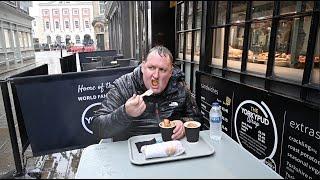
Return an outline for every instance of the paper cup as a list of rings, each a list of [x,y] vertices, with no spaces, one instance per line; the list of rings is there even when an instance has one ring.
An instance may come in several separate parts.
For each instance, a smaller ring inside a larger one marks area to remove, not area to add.
[[[192,143],[194,142],[198,142],[199,138],[200,127],[201,125],[199,122],[195,121],[188,121],[184,123],[185,130],[187,141]]]

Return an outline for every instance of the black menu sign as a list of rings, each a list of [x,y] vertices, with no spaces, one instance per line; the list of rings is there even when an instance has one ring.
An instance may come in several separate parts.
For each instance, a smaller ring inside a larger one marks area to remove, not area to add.
[[[223,131],[231,137],[244,148],[283,177],[291,179],[296,178],[319,178],[320,156],[320,136],[319,107],[311,105],[263,90],[207,74],[201,72],[197,72],[197,80],[199,84],[196,97],[200,99],[201,112],[204,118],[208,120],[212,102],[217,101],[221,106],[223,118]]]

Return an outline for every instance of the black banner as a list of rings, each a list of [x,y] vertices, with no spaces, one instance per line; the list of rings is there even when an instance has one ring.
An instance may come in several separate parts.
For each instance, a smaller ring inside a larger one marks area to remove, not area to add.
[[[97,142],[97,138],[92,135],[92,131],[89,126],[92,120],[93,113],[100,105],[114,80],[122,75],[132,71],[135,67],[128,67],[126,68],[119,68],[96,71],[91,71],[53,75],[49,75],[32,77],[14,78],[11,81],[16,90],[16,95],[18,99],[32,149],[33,155],[36,156],[84,147]]]
[[[257,88],[255,88],[208,74],[197,72],[197,80],[200,85],[197,91],[196,97],[200,99],[201,112],[207,121],[212,102],[217,101],[220,103],[223,116],[223,131],[231,137],[244,148],[283,177],[286,178],[319,178],[320,156],[320,136],[319,107],[308,104]]]

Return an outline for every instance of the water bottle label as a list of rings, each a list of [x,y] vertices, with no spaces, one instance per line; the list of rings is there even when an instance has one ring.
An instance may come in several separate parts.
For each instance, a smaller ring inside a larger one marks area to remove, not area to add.
[[[211,120],[213,123],[220,123],[222,121],[221,117],[212,117]]]

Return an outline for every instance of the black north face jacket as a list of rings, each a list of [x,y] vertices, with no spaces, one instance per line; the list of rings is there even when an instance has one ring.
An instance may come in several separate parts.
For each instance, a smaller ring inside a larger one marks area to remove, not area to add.
[[[191,95],[190,90],[186,87],[183,74],[179,69],[175,68],[166,88],[161,94],[147,96],[143,97],[146,104],[146,109],[144,113],[137,117],[131,117],[126,114],[124,105],[127,100],[135,94],[143,94],[147,89],[143,82],[142,74],[140,65],[132,72],[121,77],[114,81],[114,84],[107,94],[105,99],[102,103],[102,108],[95,112],[94,118],[91,124],[93,132],[98,138],[113,138],[113,141],[124,140],[136,135],[151,134],[160,132],[158,124],[163,118],[167,118],[171,120],[183,120],[185,117],[192,118],[197,121],[200,121],[200,114],[197,106]]]

